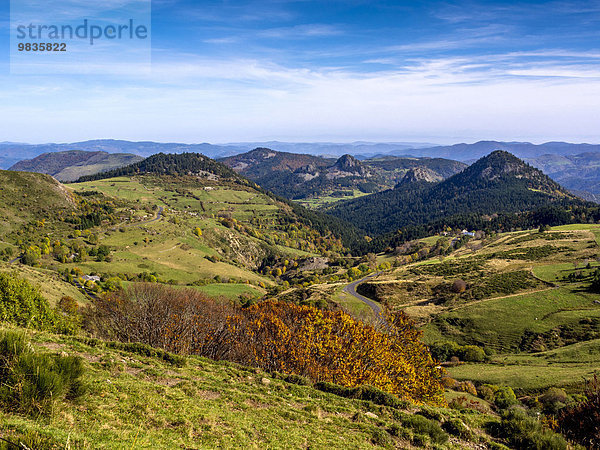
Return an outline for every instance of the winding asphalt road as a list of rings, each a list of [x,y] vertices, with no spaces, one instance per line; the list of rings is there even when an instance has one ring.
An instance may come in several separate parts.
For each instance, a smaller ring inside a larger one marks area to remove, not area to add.
[[[380,304],[360,294],[356,291],[356,287],[367,280],[376,276],[382,272],[377,272],[355,281],[349,284],[343,288],[343,292],[353,296],[368,305],[375,313],[376,317],[381,318],[382,309]]]
[[[157,215],[155,218],[145,221],[132,224],[130,225],[132,226],[141,225],[154,222],[160,220],[162,216],[163,210],[164,212],[164,207],[160,206],[158,210]]]

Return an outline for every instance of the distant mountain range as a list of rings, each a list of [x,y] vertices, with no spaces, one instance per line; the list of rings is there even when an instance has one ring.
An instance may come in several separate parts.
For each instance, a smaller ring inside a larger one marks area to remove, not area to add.
[[[263,142],[245,142],[224,144],[228,147],[232,147],[248,151],[257,148],[270,148],[282,152],[318,155],[336,158],[348,153],[359,159],[365,159],[376,155],[389,154],[393,152],[403,152],[412,149],[416,149],[433,147],[437,144],[414,142],[388,142],[384,143],[360,141],[348,143],[320,142],[306,143],[283,142],[276,141],[267,141]]]
[[[9,168],[13,171],[21,171],[42,173],[50,175],[62,182],[69,182],[74,181],[83,176],[87,175],[91,175],[132,164],[143,160],[144,158],[138,155],[123,153],[108,153],[103,151],[89,152],[77,150],[72,151],[45,153],[33,159],[20,161]]]
[[[526,159],[527,162],[541,170],[550,177],[576,194],[588,200],[600,202],[600,153],[581,153],[583,154],[569,155],[564,156],[548,154],[535,158]]]
[[[0,143],[0,157],[16,162],[23,159],[31,159],[43,153],[75,150],[92,151],[104,151],[110,153],[131,153],[146,157],[158,153],[173,153],[194,152],[201,153],[212,158],[231,156],[249,151],[261,147],[286,152],[328,156],[336,158],[348,153],[359,159],[364,159],[385,155],[446,158],[463,161],[477,160],[495,150],[505,150],[521,158],[533,158],[547,154],[570,155],[593,152],[600,152],[600,145],[588,144],[576,144],[561,142],[551,142],[540,144],[521,142],[481,141],[471,144],[463,143],[445,146],[425,143],[411,142],[386,143],[368,142],[338,143],[299,143],[272,141],[266,142],[248,142],[219,144],[199,143],[201,144],[161,143],[148,141],[136,142],[106,139],[72,143],[29,144],[6,142]]]
[[[563,142],[551,142],[540,144],[534,144],[525,142],[480,141],[472,144],[461,143],[447,146],[437,146],[404,150],[395,150],[390,153],[394,155],[404,155],[446,158],[463,161],[469,161],[478,159],[496,150],[503,150],[511,153],[520,158],[533,158],[548,154],[561,155],[573,155],[592,152],[600,152],[600,145],[590,144],[575,144]]]
[[[0,142],[0,168],[5,169],[24,159],[31,159],[45,153],[62,152],[75,150],[96,152],[101,151],[112,153],[131,153],[146,157],[159,153],[201,153],[212,158],[225,157],[247,152],[253,149],[263,147],[276,149],[280,151],[318,155],[328,155],[336,158],[345,154],[356,155],[360,160],[378,154],[385,154],[395,151],[405,151],[409,149],[434,146],[433,144],[409,142],[403,143],[381,143],[365,142],[343,143],[295,143],[274,141],[262,142],[248,142],[224,144],[213,144],[205,143],[195,144],[173,143],[163,143],[147,141],[136,142],[106,139],[71,143],[28,144],[22,143]]]
[[[370,159],[369,166],[374,167],[373,160],[380,159],[384,161],[390,156],[435,158],[456,160],[470,163],[496,150],[507,151],[539,168],[569,189],[586,199],[597,200],[600,195],[600,173],[597,162],[600,157],[600,145],[553,142],[538,144],[523,142],[482,141],[471,144],[462,143],[448,146],[409,142],[387,143],[362,142],[346,143],[294,143],[273,141],[269,142],[259,142],[233,143],[217,145],[207,143],[195,144],[144,142],[133,142],[121,140],[93,140],[75,143],[30,145],[21,143],[0,142],[0,168],[6,169],[25,159],[32,159],[42,154],[77,150],[81,151],[134,154],[145,157],[158,153],[173,153],[198,152],[212,158],[223,158],[245,153],[258,147],[269,148],[275,151],[309,155],[326,155],[319,161],[336,159],[345,154],[349,154],[362,161]],[[449,173],[441,176],[446,177],[453,174]],[[388,162],[381,162],[382,167]],[[43,174],[45,169],[39,169]]]
[[[344,155],[339,158],[326,158],[310,155],[275,151],[267,148],[258,148],[247,153],[221,159],[220,161],[260,185],[264,188],[284,197],[297,200],[333,195],[341,198],[354,195],[354,189],[366,194],[392,188],[403,179],[408,171],[415,168],[426,170],[438,181],[461,171],[467,166],[463,163],[444,159],[387,157],[360,161],[351,155]]]
[[[208,144],[209,143],[196,144],[160,143],[147,141],[141,142],[133,142],[121,140],[91,140],[85,142],[35,145],[16,143],[6,143],[0,144],[0,157],[6,161],[0,160],[1,168],[7,168],[24,159],[31,159],[45,153],[63,152],[75,150],[93,152],[122,153],[128,153],[146,157],[159,153],[182,153],[186,152],[201,153],[211,157],[227,156],[246,151],[236,147],[232,147]]]

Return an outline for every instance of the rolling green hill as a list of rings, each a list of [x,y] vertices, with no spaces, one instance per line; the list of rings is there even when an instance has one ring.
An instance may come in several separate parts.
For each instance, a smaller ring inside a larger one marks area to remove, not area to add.
[[[245,180],[223,164],[218,163],[202,154],[196,153],[168,154],[160,153],[151,156],[139,162],[120,168],[94,175],[81,177],[78,181],[89,181],[140,174],[179,175],[186,175],[213,180],[220,179],[244,182]]]
[[[322,213],[308,210],[283,198],[276,196],[269,191],[263,189],[254,183],[223,164],[196,153],[184,153],[182,154],[160,154],[154,155],[141,162],[119,169],[89,177],[82,177],[79,181],[83,182],[115,177],[130,176],[140,174],[147,174],[192,177],[198,183],[204,182],[239,186],[243,189],[257,190],[271,201],[281,205],[285,205],[285,209],[293,211],[291,221],[299,221],[303,225],[314,229],[324,235],[332,234],[341,240],[346,247],[358,252],[365,251],[364,246],[363,235],[353,226],[338,219]]]
[[[278,199],[221,164],[197,154],[157,155],[127,168],[116,170],[136,175],[108,178],[112,173],[96,175],[97,180],[73,184],[65,187],[49,176],[23,172],[0,172],[3,184],[0,219],[5,224],[0,233],[0,256],[7,261],[16,258],[29,265],[59,273],[62,279],[80,287],[85,284],[82,276],[100,276],[101,282],[88,284],[88,294],[136,281],[155,281],[193,287],[214,296],[255,298],[264,295],[267,287],[277,284],[277,274],[304,259],[325,254],[333,258],[348,251],[328,227],[337,221]]]
[[[0,241],[16,243],[17,237],[16,232],[24,233],[28,227],[40,228],[47,227],[43,222],[48,222],[48,228],[54,225],[59,226],[60,218],[64,218],[77,211],[76,200],[66,188],[50,176],[36,173],[5,171],[0,171],[0,225]],[[9,235],[13,239],[8,239]]]
[[[9,170],[42,173],[51,175],[58,180],[62,182],[74,181],[83,176],[99,173],[126,166],[143,160],[142,156],[124,153],[108,153],[103,151],[91,152],[76,150],[69,151],[48,153],[42,154],[31,160],[23,160],[12,166]]]

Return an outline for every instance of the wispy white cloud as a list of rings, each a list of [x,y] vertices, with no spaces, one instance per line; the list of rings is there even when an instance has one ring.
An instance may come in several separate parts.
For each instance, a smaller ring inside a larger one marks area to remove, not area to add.
[[[555,27],[522,28],[526,14],[546,14],[542,6],[502,5],[456,2],[429,11],[432,24],[422,33],[357,25],[317,19],[312,15],[296,17],[297,10],[284,1],[250,2],[224,2],[189,4],[169,17],[185,22],[186,30],[198,30],[197,41],[176,42],[165,39],[154,48],[152,72],[140,73],[136,63],[124,64],[118,76],[58,77],[0,78],[1,119],[8,133],[2,140],[76,140],[94,137],[188,141],[214,141],[332,138],[381,140],[432,139],[438,137],[546,140],[600,140],[597,124],[600,117],[600,87],[596,28],[567,27],[562,40],[550,35]],[[589,2],[577,10],[575,2],[551,2],[544,7],[563,8],[565,14],[580,15],[582,21],[597,2]],[[168,9],[170,0],[157,0],[156,7]],[[35,118],[37,128],[32,131],[28,119]],[[597,20],[598,15],[590,11],[586,20]],[[97,60],[92,68],[100,68],[107,61]],[[60,104],[60,114],[47,114],[57,109]]]
[[[571,67],[567,68],[561,67],[533,67],[529,68],[508,70],[506,74],[521,77],[546,77],[569,78],[588,78],[600,80],[600,69],[591,69],[587,67]]]
[[[17,120],[32,108],[17,105],[35,105],[40,112],[39,131],[47,139],[68,140],[99,136],[196,142],[257,139],[265,137],[292,139],[319,136],[378,139],[401,139],[406,137],[447,136],[482,138],[543,140],[555,139],[576,140],[586,136],[590,140],[600,141],[600,131],[593,135],[600,114],[598,73],[586,67],[560,65],[555,62],[542,67],[519,68],[512,65],[506,67],[462,57],[413,60],[403,66],[402,70],[390,69],[366,73],[340,69],[326,70],[288,67],[256,59],[208,59],[187,54],[155,63],[152,73],[121,80],[118,89],[112,83],[89,85],[73,81],[58,86],[45,79],[33,92],[24,81],[11,92],[3,91],[2,99],[4,106],[0,118],[14,134],[6,137],[16,140],[31,140],[31,131]],[[61,104],[61,115],[40,115],[46,107],[49,111],[56,104]],[[498,55],[497,60],[511,58],[506,55]]]
[[[211,38],[203,40],[204,43],[211,44],[231,44],[240,42],[240,38],[233,36],[228,36],[230,37],[212,38]]]
[[[311,37],[334,36],[343,34],[343,30],[341,28],[327,24],[305,24],[301,25],[297,25],[289,27],[273,28],[264,30],[259,32],[258,36],[273,38],[280,38],[289,39]]]

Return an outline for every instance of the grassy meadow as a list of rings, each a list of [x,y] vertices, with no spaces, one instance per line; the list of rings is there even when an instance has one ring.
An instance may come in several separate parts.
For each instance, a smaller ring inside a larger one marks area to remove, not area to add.
[[[438,408],[421,408],[407,403],[390,406],[371,401],[343,397],[317,389],[300,377],[292,378],[230,363],[213,361],[198,357],[186,357],[173,360],[154,356],[145,356],[136,345],[114,345],[82,337],[67,337],[38,332],[26,331],[36,353],[77,355],[83,359],[85,391],[80,398],[55,404],[51,417],[37,418],[0,411],[0,435],[13,441],[24,437],[59,448],[83,449],[162,448],[404,448],[434,444],[439,448],[466,448],[477,443],[493,442],[484,428],[485,424],[499,421],[491,412]],[[473,430],[467,435],[449,434],[443,431],[438,421],[459,421]],[[423,414],[417,421],[413,414]],[[439,418],[431,421],[422,416]]]

